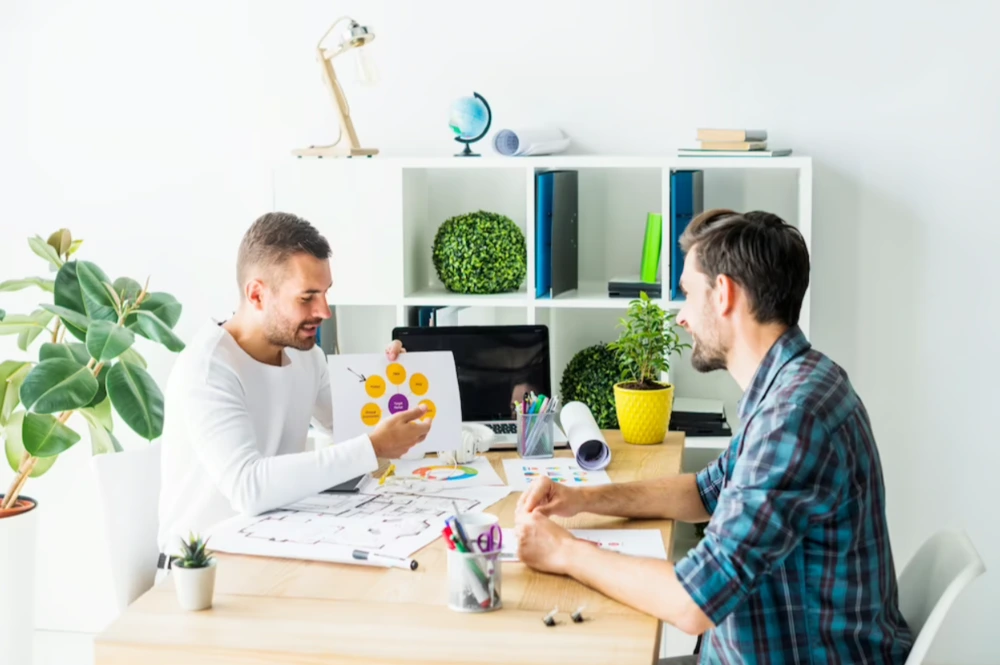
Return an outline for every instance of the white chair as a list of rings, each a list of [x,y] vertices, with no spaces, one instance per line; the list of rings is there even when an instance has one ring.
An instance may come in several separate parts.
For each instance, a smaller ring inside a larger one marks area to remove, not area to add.
[[[158,504],[160,488],[160,443],[156,442],[119,452],[97,455],[91,458],[102,506],[109,560],[112,570],[115,604],[119,613],[155,584],[156,562],[159,553],[157,540],[158,524]]]
[[[977,577],[985,572],[985,566],[969,538],[964,532],[944,531],[937,533],[924,543],[913,558],[907,564],[899,578],[899,596],[900,610],[912,630],[915,642],[904,665],[919,665],[923,662],[937,633],[953,603],[962,591]]]

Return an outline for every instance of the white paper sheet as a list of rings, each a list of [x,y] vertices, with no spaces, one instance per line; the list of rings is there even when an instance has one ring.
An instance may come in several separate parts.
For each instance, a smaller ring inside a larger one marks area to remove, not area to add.
[[[494,148],[499,154],[507,156],[528,156],[554,154],[565,151],[569,147],[570,139],[558,128],[540,127],[536,128],[500,129],[493,139]]]
[[[446,518],[455,514],[455,506],[462,512],[481,512],[507,495],[510,489],[501,487],[454,490],[433,495],[382,490],[352,494],[321,494],[283,508],[252,517],[237,516],[210,529],[210,549],[228,553],[373,565],[350,558],[354,548],[397,557],[409,557],[439,537]]]
[[[395,467],[395,478],[407,483],[411,488],[416,488],[425,482],[432,491],[487,486],[505,486],[504,481],[485,457],[479,456],[471,462],[463,464],[448,464],[436,458],[427,458],[420,460],[391,460]],[[408,477],[419,479],[407,482]]]
[[[588,406],[580,401],[574,401],[566,404],[560,411],[560,422],[569,442],[577,463],[581,468],[592,471],[605,469],[611,461],[611,454],[610,449]]]
[[[341,441],[364,434],[371,434],[379,423],[396,413],[421,404],[427,405],[432,422],[427,438],[409,451],[413,455],[457,449],[461,442],[461,404],[454,358],[450,351],[432,352],[410,352],[402,354],[391,364],[383,353],[330,355],[328,359],[334,414],[334,440]]]
[[[602,529],[574,529],[569,531],[576,537],[594,542],[600,548],[632,556],[656,558],[666,560],[667,556],[661,532],[653,529],[628,530]],[[503,544],[500,559],[506,562],[520,561],[517,555],[518,545],[516,531],[512,529],[502,528]]]
[[[505,474],[510,488],[514,491],[525,491],[536,477],[546,476],[555,482],[570,487],[583,487],[607,484],[612,482],[605,471],[589,471],[580,467],[574,460],[562,458],[553,458],[549,459],[503,459]]]

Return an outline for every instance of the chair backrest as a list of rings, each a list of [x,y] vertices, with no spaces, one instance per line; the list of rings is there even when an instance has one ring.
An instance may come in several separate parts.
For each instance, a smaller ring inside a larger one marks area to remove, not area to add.
[[[160,443],[156,442],[122,452],[97,455],[91,458],[102,506],[109,560],[111,564],[116,608],[120,612],[139,596],[153,586],[156,574],[158,518],[158,504],[160,488]]]
[[[914,645],[906,661],[906,665],[916,665],[923,662],[938,631],[952,605],[961,592],[977,577],[985,572],[985,566],[968,536],[964,532],[942,531],[935,534],[923,544],[911,561],[907,564],[899,578],[899,594],[900,610],[914,634]]]

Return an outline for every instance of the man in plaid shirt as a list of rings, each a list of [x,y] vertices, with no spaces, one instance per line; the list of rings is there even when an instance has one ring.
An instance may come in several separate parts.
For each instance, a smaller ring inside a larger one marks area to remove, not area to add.
[[[520,498],[517,513],[520,559],[536,569],[569,575],[615,599],[656,616],[690,634],[705,634],[701,663],[904,663],[914,639],[898,608],[896,577],[886,521],[884,488],[880,460],[866,410],[840,367],[810,346],[797,324],[809,276],[809,253],[798,231],[771,213],[712,210],[693,220],[681,240],[686,256],[681,285],[687,297],[677,320],[695,340],[691,363],[701,372],[726,368],[744,390],[739,409],[741,425],[726,452],[698,474],[574,490],[541,478]],[[663,561],[626,556],[586,546],[547,517],[585,512],[708,523],[703,540],[675,565]],[[696,655],[669,662],[698,662]]]

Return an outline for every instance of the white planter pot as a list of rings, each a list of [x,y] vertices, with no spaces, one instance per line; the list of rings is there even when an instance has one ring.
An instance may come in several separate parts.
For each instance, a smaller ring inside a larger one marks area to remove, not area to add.
[[[38,509],[37,504],[33,509],[0,519],[0,663],[15,665],[31,665],[33,661],[34,622],[35,608],[35,570]]]
[[[172,566],[170,570],[170,575],[173,579],[179,603],[182,609],[192,611],[204,610],[210,608],[213,600],[216,572],[216,563],[214,559],[208,567],[190,569]]]

